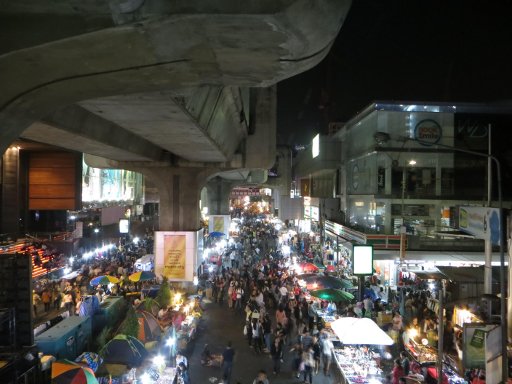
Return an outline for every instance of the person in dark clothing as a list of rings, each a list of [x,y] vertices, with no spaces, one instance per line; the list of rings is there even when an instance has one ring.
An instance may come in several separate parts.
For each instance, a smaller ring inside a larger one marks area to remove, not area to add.
[[[284,343],[281,337],[277,336],[271,346],[271,347],[270,351],[273,362],[273,373],[277,375],[280,371],[281,365],[281,360],[283,356],[283,347]]]
[[[403,371],[404,369],[405,376],[409,374],[410,370],[410,361],[405,351],[402,351],[400,354],[400,360],[402,365]]]
[[[188,370],[183,362],[180,362],[177,368],[176,375],[173,381],[173,384],[177,384],[180,382],[178,378],[181,378],[181,381],[185,384],[191,384],[190,378]]]
[[[223,384],[230,384],[230,383],[232,372],[234,356],[235,356],[235,351],[232,347],[232,344],[230,340],[222,354],[222,360],[223,380]]]

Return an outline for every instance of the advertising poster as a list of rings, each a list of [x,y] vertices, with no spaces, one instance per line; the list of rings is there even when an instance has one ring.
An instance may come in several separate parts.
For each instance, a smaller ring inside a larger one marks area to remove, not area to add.
[[[463,364],[465,369],[474,369],[472,368],[484,369],[486,365],[485,354],[486,334],[491,327],[492,326],[481,323],[465,323],[463,330]]]
[[[373,247],[364,245],[353,245],[353,275],[373,275]]]
[[[213,219],[213,231],[215,232],[219,232],[224,233],[224,217],[222,216],[214,216]]]
[[[459,209],[459,229],[472,235],[480,239],[490,240],[495,245],[499,245],[500,237],[500,220],[499,209],[486,207],[481,207],[461,206]]]
[[[186,235],[166,235],[164,238],[164,264],[163,275],[170,279],[185,279],[186,261]]]

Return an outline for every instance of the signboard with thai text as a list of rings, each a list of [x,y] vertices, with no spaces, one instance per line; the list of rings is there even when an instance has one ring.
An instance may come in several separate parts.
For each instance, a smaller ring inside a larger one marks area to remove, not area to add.
[[[163,275],[169,279],[185,279],[186,261],[186,236],[180,235],[168,235],[164,237],[164,266]]]

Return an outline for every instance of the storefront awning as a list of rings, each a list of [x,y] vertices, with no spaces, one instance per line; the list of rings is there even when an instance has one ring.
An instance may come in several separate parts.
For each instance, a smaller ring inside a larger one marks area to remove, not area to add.
[[[459,283],[467,283],[484,284],[484,266],[474,267],[463,267],[439,266],[436,270],[422,271],[413,271],[420,279],[433,279],[437,280],[444,279]],[[493,281],[499,281],[499,267],[493,267]]]

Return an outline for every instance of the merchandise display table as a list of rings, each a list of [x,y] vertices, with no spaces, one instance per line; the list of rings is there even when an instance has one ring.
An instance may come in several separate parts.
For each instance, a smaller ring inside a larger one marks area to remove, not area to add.
[[[358,347],[349,347],[345,346],[344,348],[336,348],[333,353],[334,355],[335,361],[342,375],[342,382],[345,384],[379,384],[382,380],[382,371],[379,367],[378,360],[378,354],[375,354],[366,348]]]

